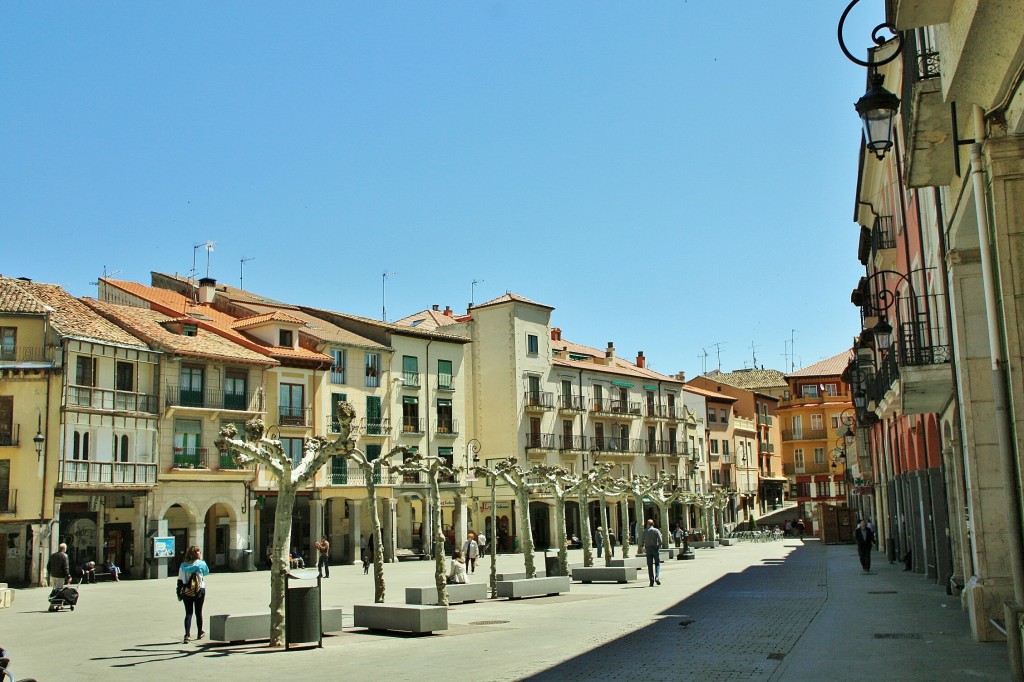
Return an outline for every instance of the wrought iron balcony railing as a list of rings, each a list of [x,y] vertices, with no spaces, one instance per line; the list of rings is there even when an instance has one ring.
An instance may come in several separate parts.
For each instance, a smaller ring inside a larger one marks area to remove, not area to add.
[[[587,449],[586,441],[586,437],[581,435],[563,435],[560,436],[560,445],[559,449],[563,451],[582,451]]]
[[[420,388],[420,375],[418,372],[404,371],[401,374],[402,383],[403,387],[410,388]]]
[[[8,488],[0,488],[0,513],[11,514],[17,514],[17,490]]]
[[[439,436],[444,437],[455,437],[459,434],[458,421],[452,418],[446,418],[444,419],[439,419],[434,422],[434,433]]]
[[[0,425],[0,447],[18,447],[20,444],[20,424],[8,424]]]
[[[421,435],[425,433],[424,428],[424,420],[420,418],[403,416],[402,421],[402,433],[406,435]]]
[[[181,447],[176,447],[173,449],[172,464],[172,468],[177,469],[208,469],[208,448],[202,447],[193,447],[189,448]]]
[[[526,449],[537,449],[554,450],[556,446],[556,438],[555,434],[549,433],[528,433],[526,439]]]
[[[164,394],[165,407],[176,407],[235,410],[247,412],[265,412],[264,401],[264,394],[260,391],[253,391],[246,394],[232,393],[212,389],[200,390],[183,389],[177,386],[166,386]]]
[[[585,398],[581,395],[568,395],[562,394],[558,396],[559,402],[558,406],[560,410],[569,411],[585,411]]]
[[[306,427],[311,426],[312,410],[310,407],[287,406],[279,406],[279,425],[284,426],[289,426]]]

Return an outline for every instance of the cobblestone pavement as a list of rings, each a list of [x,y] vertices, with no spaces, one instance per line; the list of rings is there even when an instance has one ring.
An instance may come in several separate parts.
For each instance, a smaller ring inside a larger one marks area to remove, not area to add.
[[[649,588],[645,579],[632,584],[574,584],[569,595],[515,601],[493,600],[450,607],[448,632],[428,637],[371,634],[351,627],[352,604],[372,602],[372,576],[364,576],[359,566],[335,566],[324,584],[323,604],[344,607],[346,631],[326,638],[322,649],[271,650],[262,642],[226,646],[205,641],[181,642],[182,610],[174,598],[173,579],[86,585],[76,612],[46,613],[46,589],[18,590],[13,608],[0,610],[0,644],[11,652],[15,674],[42,681],[89,680],[272,679],[279,675],[319,681],[351,676],[413,676],[418,682],[468,680],[859,680],[1007,679],[1006,645],[973,643],[958,602],[921,578],[884,563],[868,576],[860,574],[855,549],[789,541],[697,550],[697,561],[668,561],[663,568],[663,586]],[[269,583],[267,572],[210,575],[206,614],[265,610]],[[402,603],[405,587],[432,583],[432,561],[386,565],[387,602]],[[500,571],[522,570],[522,556],[499,556]],[[472,579],[485,582],[490,565],[484,560]],[[581,561],[577,551],[569,561]]]

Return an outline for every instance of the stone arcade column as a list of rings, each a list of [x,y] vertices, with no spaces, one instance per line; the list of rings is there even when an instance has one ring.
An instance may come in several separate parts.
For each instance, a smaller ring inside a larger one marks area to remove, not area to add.
[[[394,562],[397,549],[397,535],[396,531],[397,517],[397,500],[392,498],[386,498],[380,501],[383,507],[382,532],[384,543],[384,562]]]
[[[362,500],[348,500],[349,510],[349,541],[348,546],[349,552],[340,560],[354,564],[361,562],[360,550],[363,534],[361,522],[362,518]]]
[[[318,553],[314,546],[320,539],[324,529],[323,519],[324,503],[322,499],[318,498],[314,498],[310,500],[310,536],[308,544],[308,566],[315,566],[318,558]]]
[[[468,531],[467,517],[468,513],[467,506],[467,499],[465,493],[456,493],[454,497],[453,518],[453,522],[455,537],[455,546],[460,549],[466,542]]]
[[[145,562],[146,540],[146,511],[148,496],[144,495],[138,495],[133,498],[133,515],[132,519],[133,547],[131,558],[131,565],[127,567],[132,578],[146,577],[144,568]]]

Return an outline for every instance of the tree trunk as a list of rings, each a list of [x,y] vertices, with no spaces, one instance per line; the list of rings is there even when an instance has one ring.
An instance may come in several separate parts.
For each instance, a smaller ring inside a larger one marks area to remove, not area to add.
[[[385,586],[383,560],[383,541],[381,525],[378,509],[378,501],[374,479],[376,467],[371,463],[363,468],[366,488],[370,506],[370,519],[374,542],[373,562],[375,591],[374,596],[375,603],[383,603],[385,596]]]
[[[534,561],[534,546],[532,538],[532,530],[530,525],[529,510],[529,492],[525,485],[520,485],[517,489],[520,523],[521,547],[524,554],[525,566],[525,570],[527,578],[533,578],[537,577]]]
[[[491,482],[491,530],[488,539],[491,558],[491,563],[489,581],[492,599],[497,599],[497,590],[496,586],[497,578],[497,569],[496,565],[497,553],[497,520],[496,491],[497,477],[492,475]]]
[[[643,496],[638,494],[634,494],[634,505],[637,522],[637,533],[636,537],[637,549],[637,553],[638,557],[645,554],[645,548],[642,537],[644,529],[646,525],[644,517]]]
[[[662,549],[668,549],[669,545],[669,502],[662,502],[659,506],[660,519],[662,534]]]
[[[444,546],[445,540],[442,525],[443,518],[440,503],[439,488],[436,471],[427,472],[430,489],[430,500],[434,531],[434,544],[433,551],[435,563],[435,581],[438,598],[438,605],[447,607],[449,603],[446,585],[445,558]]]
[[[599,505],[601,520],[601,527],[603,528],[602,539],[602,548],[606,567],[610,567],[611,557],[611,547],[609,535],[611,531],[606,505],[606,495],[602,490],[599,494]]]
[[[622,550],[622,557],[624,560],[629,558],[630,544],[630,534],[628,514],[628,495],[623,494],[622,499],[619,505],[620,507],[621,531],[622,537],[620,543]]]
[[[278,479],[278,493],[276,501],[271,572],[271,593],[270,610],[271,616],[270,647],[280,647],[284,645],[285,631],[285,594],[286,588],[285,577],[289,569],[289,551],[291,544],[291,523],[296,490],[288,482]]]
[[[557,534],[559,575],[565,576],[569,575],[568,567],[566,543],[565,508],[565,496],[559,496],[554,494],[555,504],[556,526]]]
[[[584,563],[584,567],[592,567],[594,562],[593,559],[593,542],[591,532],[587,494],[587,490],[581,486],[578,495],[580,513],[580,517]]]

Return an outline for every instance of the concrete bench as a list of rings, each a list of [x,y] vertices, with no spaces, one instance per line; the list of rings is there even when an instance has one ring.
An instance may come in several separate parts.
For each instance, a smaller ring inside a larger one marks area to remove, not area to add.
[[[691,548],[713,548],[717,546],[720,541],[717,540],[713,541],[708,540],[702,541],[691,542],[690,545]]]
[[[487,599],[488,595],[488,586],[484,583],[469,583],[465,584],[448,584],[447,588],[449,603],[464,602],[472,602]],[[405,591],[405,600],[407,604],[435,605],[439,602],[436,585],[429,587],[407,587]]]
[[[425,560],[429,558],[429,554],[400,554],[396,556],[397,561],[401,562],[406,561],[418,561]]]
[[[257,613],[212,615],[209,620],[210,634],[210,639],[214,641],[235,642],[243,642],[249,640],[261,640],[268,639],[270,635],[270,612]],[[332,632],[340,632],[342,628],[342,607],[322,607],[321,612],[321,629],[323,633]]]
[[[646,558],[642,556],[640,557],[631,557],[627,559],[612,559],[609,565],[612,567],[630,567],[638,569],[645,568],[646,566]]]
[[[526,572],[520,572],[516,573],[496,573],[496,581],[507,581],[528,579]],[[536,577],[546,577],[546,571],[542,568],[536,568]]]
[[[736,544],[736,540],[731,538],[722,538],[717,541],[723,546],[731,546]]]
[[[581,582],[586,584],[594,582],[607,582],[626,583],[636,581],[638,572],[636,568],[632,566],[612,567],[602,567],[586,567],[574,568],[572,571],[572,580]]]
[[[535,596],[552,596],[570,591],[570,584],[571,578],[567,576],[552,576],[548,577],[539,577],[531,579],[524,579],[496,581],[497,597],[504,597],[510,599],[516,599]]]
[[[3,585],[0,589],[0,608],[10,608],[13,603],[15,595],[15,590],[6,587],[6,584],[1,584]]]
[[[442,606],[409,604],[408,605],[375,604],[354,605],[354,627],[366,627],[370,630],[392,630],[409,632],[417,634],[425,634],[448,629],[447,609]]]

